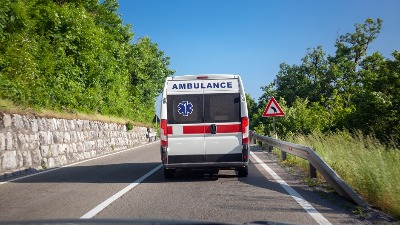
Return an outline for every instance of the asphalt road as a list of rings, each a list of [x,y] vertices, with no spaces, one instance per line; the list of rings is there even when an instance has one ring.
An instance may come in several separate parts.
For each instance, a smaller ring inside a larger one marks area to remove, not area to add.
[[[160,165],[159,146],[157,142],[145,146],[50,171],[25,178],[7,182],[0,184],[0,221],[90,217],[97,218],[145,218],[199,220],[239,223],[254,221],[279,221],[300,224],[330,224],[364,224],[368,222],[359,220],[351,213],[355,206],[340,198],[337,194],[312,190],[301,182],[298,177],[289,172],[274,162],[272,157],[252,147],[252,152],[282,179],[286,184],[280,184],[252,155],[249,170],[249,176],[245,178],[238,178],[233,171],[222,171],[217,175],[209,175],[195,172],[178,174],[176,178],[169,180],[164,179],[162,168],[157,170],[146,178],[142,176]],[[287,188],[291,188],[298,194],[293,197],[289,194]],[[135,186],[127,189],[121,195],[121,191],[128,185]]]

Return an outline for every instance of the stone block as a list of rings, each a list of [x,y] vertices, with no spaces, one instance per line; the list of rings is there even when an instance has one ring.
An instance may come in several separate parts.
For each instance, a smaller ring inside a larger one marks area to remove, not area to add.
[[[68,125],[67,120],[63,119],[59,120],[58,120],[60,124],[60,126],[59,127],[61,131],[67,131],[68,129]]]
[[[76,143],[78,141],[77,132],[75,131],[70,131],[68,132],[70,136],[70,141],[68,142],[72,143]]]
[[[26,167],[32,167],[32,159],[31,152],[29,151],[25,151],[21,152],[23,160],[22,161],[23,166]]]
[[[26,135],[20,132],[18,133],[17,134],[17,142],[18,150],[24,151],[29,149],[29,135]]]
[[[43,125],[43,121],[42,118],[39,118],[35,121],[37,121],[38,131],[44,131],[45,130]]]
[[[11,117],[9,114],[5,114],[1,113],[0,116],[0,130],[1,130],[11,127],[12,122]]]
[[[40,141],[39,136],[37,132],[35,132],[35,133],[27,135],[28,136],[29,144],[28,142],[29,148],[30,150],[37,149],[38,149],[40,145],[39,141],[39,139]]]
[[[39,134],[40,144],[44,145],[48,145],[53,144],[53,137],[51,132],[49,131],[39,131]]]
[[[62,166],[67,164],[68,162],[66,155],[60,155],[58,158],[58,166]]]
[[[85,146],[82,142],[78,142],[77,144],[76,142],[76,146],[77,152],[81,153],[84,152],[85,152]]]
[[[50,146],[49,151],[50,156],[57,156],[59,155],[58,150],[58,144],[54,144]]]
[[[5,135],[5,150],[13,150],[13,136],[11,132],[7,132]]]
[[[2,170],[9,170],[17,168],[17,155],[16,151],[6,151],[1,154],[1,160]]]
[[[87,159],[91,158],[90,152],[84,152],[83,155],[84,153],[84,158]]]
[[[67,131],[65,132],[64,133],[64,143],[70,143],[71,141],[71,134]]]
[[[39,168],[41,166],[41,162],[42,156],[41,158],[41,153],[40,149],[34,149],[36,150],[32,150],[31,153],[32,163],[32,167],[37,168]]]
[[[24,124],[22,118],[22,116],[17,114],[13,114],[12,117],[13,128],[14,128],[18,130],[22,129],[24,128]]]
[[[77,130],[82,131],[83,131],[84,128],[83,124],[83,120],[77,120],[76,123]]]
[[[49,128],[51,131],[55,131],[58,130],[58,126],[57,121],[54,117],[53,119],[50,119],[48,120]]]
[[[62,135],[63,136],[61,132],[57,131],[53,131],[52,134],[53,142],[54,144],[63,143],[63,139]]]
[[[57,147],[58,151],[57,151],[59,155],[65,155],[67,152],[67,145],[65,144],[59,144]]]
[[[3,117],[1,121],[2,123],[0,124],[0,128],[10,128],[12,124],[12,120],[10,115],[8,114],[3,114]]]
[[[77,151],[76,143],[71,143],[69,146],[69,148],[72,150],[70,151],[76,153]]]
[[[40,151],[41,157],[45,158],[50,156],[50,146],[42,145],[40,147]]]
[[[83,126],[84,130],[88,131],[89,129],[90,131],[90,121],[86,120],[83,121]]]
[[[6,142],[5,144],[6,139],[4,134],[2,133],[0,133],[0,152],[5,151],[6,147]]]
[[[29,118],[26,116],[22,116],[21,121],[22,119],[22,128],[20,129],[23,129],[27,131],[31,129],[30,122],[30,118]]]
[[[38,124],[38,120],[34,118],[30,118],[29,122],[30,124],[31,131],[36,133],[37,132],[39,131]]]
[[[54,168],[56,166],[56,162],[54,158],[50,157],[52,158],[48,158],[47,160],[47,164],[48,168]]]
[[[70,120],[68,121],[69,125],[69,131],[73,131],[77,128],[75,126],[76,120]]]

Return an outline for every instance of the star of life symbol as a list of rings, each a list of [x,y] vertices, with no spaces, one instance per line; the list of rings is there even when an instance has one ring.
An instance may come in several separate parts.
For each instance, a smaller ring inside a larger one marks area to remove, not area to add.
[[[187,116],[193,112],[193,104],[191,102],[187,101],[182,101],[182,102],[178,104],[178,113],[184,116]]]

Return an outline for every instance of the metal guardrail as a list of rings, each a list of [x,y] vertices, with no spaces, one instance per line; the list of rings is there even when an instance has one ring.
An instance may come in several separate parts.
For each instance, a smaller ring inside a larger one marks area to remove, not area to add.
[[[258,140],[269,145],[277,148],[284,152],[289,153],[307,160],[309,161],[310,165],[314,167],[324,178],[337,192],[340,195],[354,202],[360,206],[367,208],[368,204],[344,181],[340,178],[338,174],[317,155],[314,150],[309,147],[291,143],[279,140],[269,137],[260,135],[252,131],[251,135],[253,140]]]

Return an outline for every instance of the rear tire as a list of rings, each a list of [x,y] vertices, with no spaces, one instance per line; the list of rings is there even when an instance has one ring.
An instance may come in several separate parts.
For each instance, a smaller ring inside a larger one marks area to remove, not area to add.
[[[248,175],[248,167],[247,166],[243,167],[237,168],[236,172],[237,172],[238,177],[247,177]]]
[[[164,177],[167,179],[173,179],[174,177],[174,172],[176,172],[172,169],[168,169],[164,168]]]

